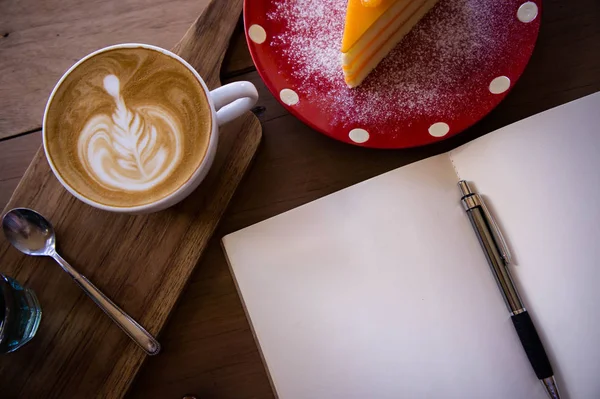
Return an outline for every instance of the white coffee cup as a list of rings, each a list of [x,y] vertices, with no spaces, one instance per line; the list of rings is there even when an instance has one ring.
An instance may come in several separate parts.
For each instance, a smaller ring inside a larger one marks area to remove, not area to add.
[[[133,43],[126,43],[107,47],[96,51],[86,56],[71,67],[61,78],[56,85],[48,100],[44,114],[43,127],[43,144],[46,157],[54,174],[61,184],[73,195],[84,203],[103,210],[122,213],[147,213],[159,211],[169,207],[181,201],[196,189],[206,176],[213,163],[217,149],[219,130],[220,126],[237,118],[252,108],[258,99],[258,94],[256,88],[252,83],[245,81],[231,83],[210,91],[202,78],[194,68],[184,59],[169,51],[152,45]],[[201,85],[207,96],[210,107],[213,122],[207,149],[203,159],[192,175],[190,179],[173,192],[166,196],[154,202],[138,206],[124,207],[110,206],[96,202],[80,194],[61,177],[49,154],[46,132],[46,125],[49,108],[54,96],[61,84],[71,72],[86,60],[100,53],[121,48],[144,48],[158,51],[178,61],[190,70]]]

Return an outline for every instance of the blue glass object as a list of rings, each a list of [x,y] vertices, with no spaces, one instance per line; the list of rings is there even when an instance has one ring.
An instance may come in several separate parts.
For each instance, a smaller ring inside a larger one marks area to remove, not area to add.
[[[32,290],[21,286],[17,281],[9,277],[0,274],[0,353],[8,353],[16,350],[31,340],[35,335],[39,326],[42,314],[41,308],[36,296]]]

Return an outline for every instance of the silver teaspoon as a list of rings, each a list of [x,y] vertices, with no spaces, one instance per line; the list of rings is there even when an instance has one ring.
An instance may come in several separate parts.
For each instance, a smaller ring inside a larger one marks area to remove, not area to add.
[[[56,252],[55,243],[56,239],[54,229],[50,222],[34,210],[23,208],[14,208],[4,215],[2,222],[4,233],[11,244],[25,254],[35,256],[50,256],[61,266],[96,304],[135,342],[149,355],[156,355],[161,348],[159,343],[140,325],[115,304],[96,287],[84,276],[79,273],[71,266]]]

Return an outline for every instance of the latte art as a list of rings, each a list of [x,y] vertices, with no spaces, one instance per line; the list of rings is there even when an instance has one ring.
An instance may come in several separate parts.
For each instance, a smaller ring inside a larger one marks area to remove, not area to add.
[[[88,174],[99,184],[108,189],[117,189],[125,191],[144,191],[152,188],[166,180],[181,160],[183,139],[181,129],[175,118],[159,105],[141,105],[129,110],[120,92],[120,82],[116,75],[107,75],[103,81],[104,90],[114,99],[115,107],[113,115],[101,114],[92,116],[85,125],[78,139],[78,157]]]
[[[131,46],[103,51],[86,58],[69,71],[58,85],[47,107],[43,126],[44,146],[50,163],[58,177],[80,196],[103,205],[126,208],[141,206],[159,201],[184,187],[200,167],[207,153],[213,127],[212,111],[206,91],[192,71],[178,60],[160,51],[143,47]]]

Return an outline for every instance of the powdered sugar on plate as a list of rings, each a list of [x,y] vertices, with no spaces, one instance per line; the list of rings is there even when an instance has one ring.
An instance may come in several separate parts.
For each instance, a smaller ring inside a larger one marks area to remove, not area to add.
[[[270,38],[270,46],[284,64],[293,66],[291,75],[297,90],[309,101],[317,103],[325,112],[331,111],[331,123],[352,126],[401,121],[406,126],[426,115],[434,114],[439,118],[466,112],[473,92],[488,76],[477,76],[480,71],[488,71],[499,58],[511,56],[508,43],[514,29],[513,25],[505,23],[506,15],[513,14],[514,2],[486,0],[441,0],[379,65],[359,87],[350,90],[345,84],[341,66],[340,47],[344,25],[346,0],[275,0],[266,18],[273,23],[283,26],[280,32]]]

